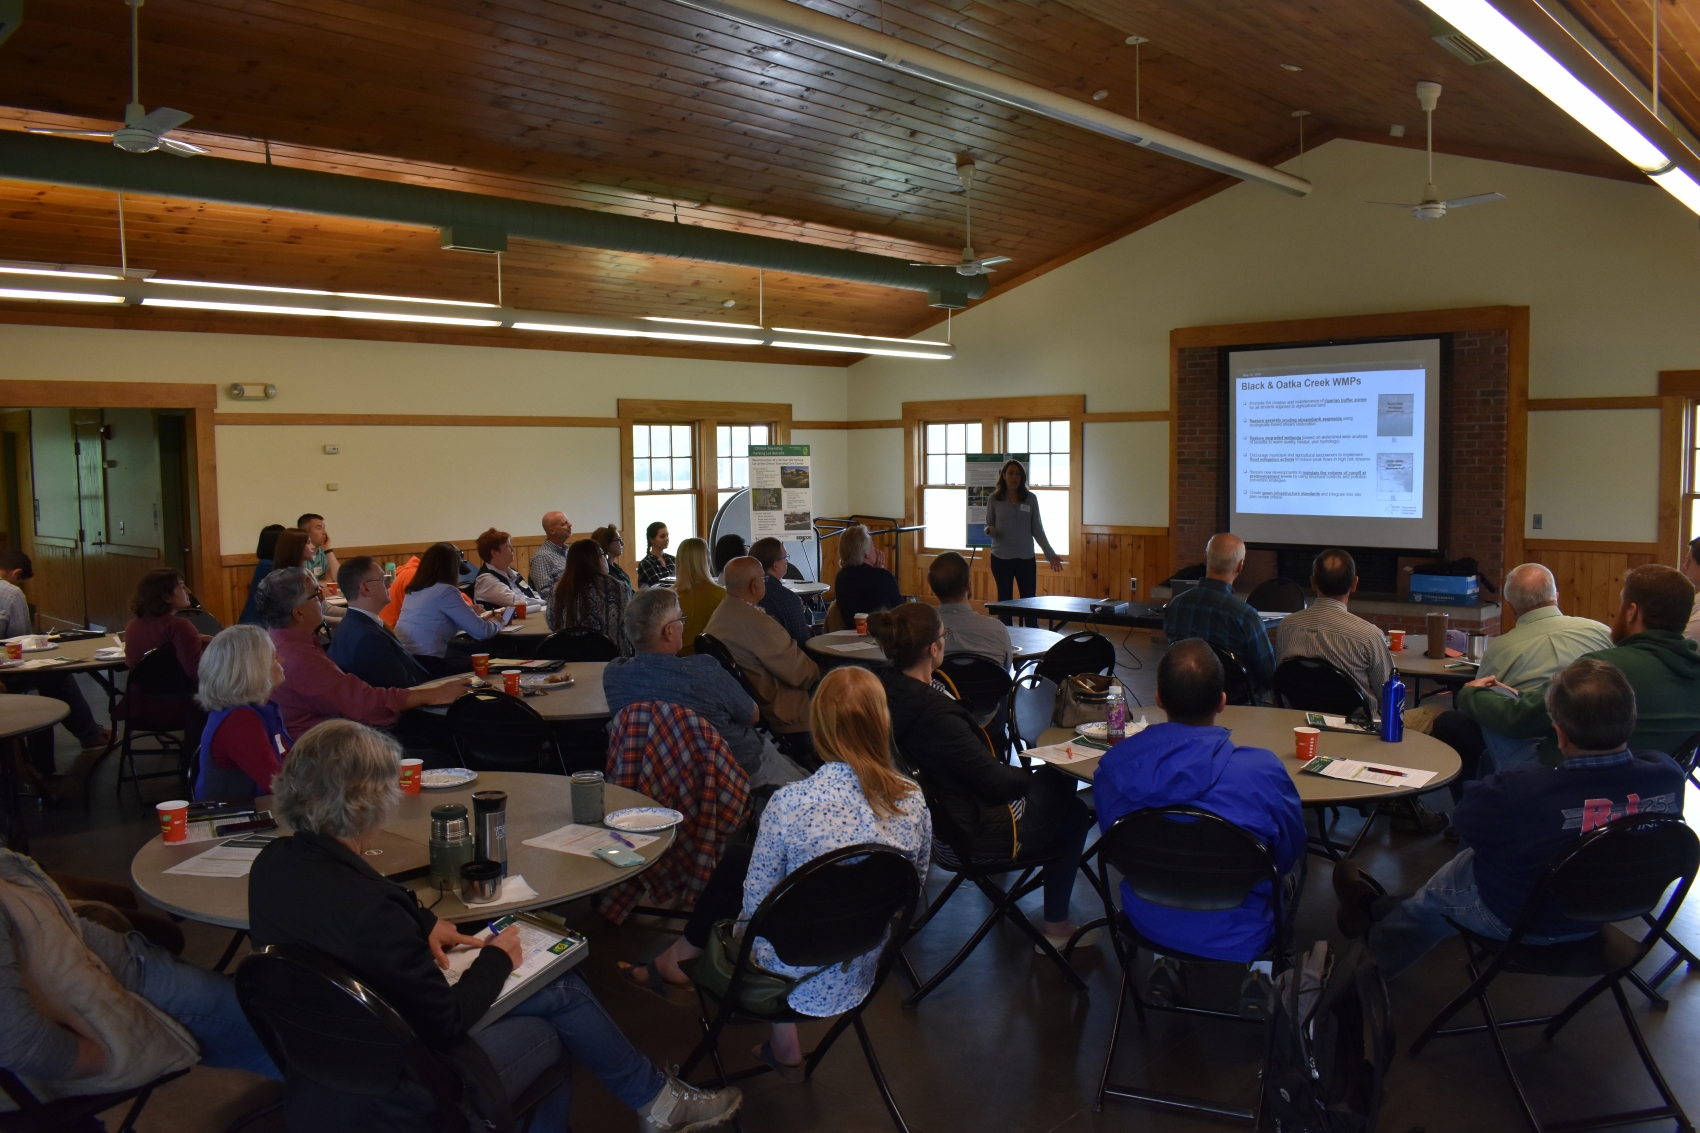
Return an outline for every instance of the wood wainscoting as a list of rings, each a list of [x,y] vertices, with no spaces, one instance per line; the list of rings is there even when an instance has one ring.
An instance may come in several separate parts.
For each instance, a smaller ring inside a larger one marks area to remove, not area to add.
[[[1147,600],[1150,586],[1161,584],[1168,576],[1171,551],[1168,527],[1146,527],[1085,525],[1079,547],[1072,549],[1060,573],[1050,571],[1041,558],[1037,574],[1039,594],[1127,600]],[[930,602],[935,601],[926,583],[926,572],[935,554],[905,555],[903,590]],[[975,556],[971,569],[971,596],[977,610],[996,598],[996,588],[986,553]],[[1129,592],[1129,579],[1138,579],[1138,592]]]
[[[1659,543],[1624,543],[1528,539],[1525,543],[1526,560],[1544,564],[1555,576],[1559,594],[1559,607],[1568,615],[1592,618],[1610,624],[1618,613],[1624,576],[1633,567],[1663,561]]]

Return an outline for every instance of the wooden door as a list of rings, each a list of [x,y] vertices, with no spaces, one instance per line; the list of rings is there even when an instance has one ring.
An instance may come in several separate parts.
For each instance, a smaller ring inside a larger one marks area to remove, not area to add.
[[[29,491],[31,516],[24,522],[31,530],[24,549],[31,557],[35,578],[26,586],[41,628],[80,627],[86,623],[83,570],[83,537],[76,428],[69,408],[34,409],[29,415]]]
[[[79,490],[84,535],[83,552],[84,586],[89,626],[119,631],[129,621],[136,584],[144,573],[163,564],[160,458],[156,414],[145,407],[102,410],[96,422],[77,425]]]

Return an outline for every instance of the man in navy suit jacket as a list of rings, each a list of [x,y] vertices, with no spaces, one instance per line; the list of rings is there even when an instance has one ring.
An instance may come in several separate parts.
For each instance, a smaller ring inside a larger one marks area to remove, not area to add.
[[[335,630],[328,654],[338,667],[377,688],[407,688],[432,679],[378,615],[389,600],[382,568],[371,556],[357,556],[341,564],[337,578],[338,586],[348,601],[350,613]]]

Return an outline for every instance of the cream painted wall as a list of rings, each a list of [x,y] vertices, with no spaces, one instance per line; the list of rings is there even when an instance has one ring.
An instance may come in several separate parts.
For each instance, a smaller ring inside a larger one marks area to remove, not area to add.
[[[812,507],[817,516],[842,516],[848,513],[848,485],[843,474],[847,460],[849,432],[841,430],[792,430],[792,443],[811,446]],[[823,474],[815,474],[816,469],[826,470]]]
[[[903,429],[882,429],[850,430],[845,433],[848,439],[846,472],[848,511],[855,514],[901,517],[905,515],[905,487],[904,482]]]
[[[1083,440],[1082,523],[1089,525],[1168,526],[1168,487],[1169,427],[1167,422],[1086,423]]]
[[[1172,327],[1499,304],[1528,305],[1531,310],[1531,397],[1652,395],[1659,370],[1700,367],[1700,232],[1691,213],[1651,186],[1443,155],[1436,156],[1437,184],[1447,196],[1498,190],[1509,199],[1427,222],[1362,201],[1410,199],[1424,181],[1421,152],[1336,140],[1304,156],[1304,171],[1317,188],[1304,200],[1246,184],[1235,187],[954,318],[957,358],[949,364],[874,357],[851,367],[852,418],[898,417],[904,400],[1084,393],[1091,412],[1168,408],[1168,336]],[[1656,501],[1656,480],[1641,457],[1593,466],[1591,491],[1635,504],[1622,518],[1586,519],[1566,508],[1548,538],[1594,538],[1585,531],[1641,525],[1641,501]],[[1531,433],[1531,478],[1567,455]],[[1142,513],[1167,497],[1166,475],[1124,506]]]
[[[1529,415],[1528,512],[1524,519],[1527,538],[1651,542],[1658,538],[1658,470],[1660,443],[1660,415],[1657,410],[1639,410],[1534,412]],[[1651,485],[1646,491],[1621,492],[1622,484]],[[1535,531],[1531,517],[1537,512],[1543,516],[1542,529]]]

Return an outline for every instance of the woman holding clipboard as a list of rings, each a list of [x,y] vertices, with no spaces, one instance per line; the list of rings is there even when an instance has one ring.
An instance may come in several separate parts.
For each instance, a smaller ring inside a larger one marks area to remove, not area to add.
[[[1028,488],[1025,468],[1019,461],[1009,460],[1002,467],[998,484],[987,504],[985,532],[993,540],[990,551],[992,573],[996,582],[999,601],[1011,600],[1018,583],[1022,598],[1036,597],[1036,562],[1034,543],[1042,548],[1052,571],[1061,572],[1061,561],[1052,548],[1044,532],[1039,500]],[[1008,626],[1013,620],[1006,616],[1001,619]],[[1023,619],[1033,625],[1033,619]]]

